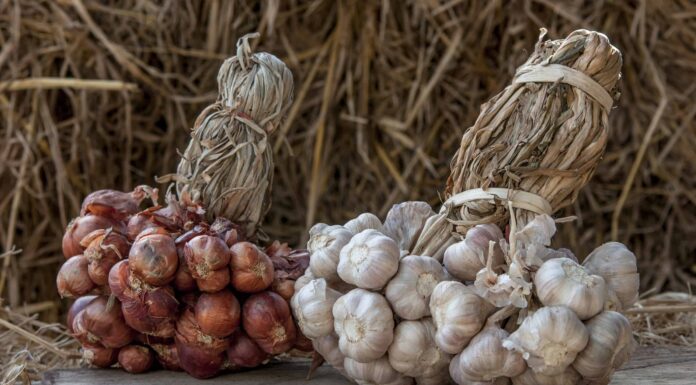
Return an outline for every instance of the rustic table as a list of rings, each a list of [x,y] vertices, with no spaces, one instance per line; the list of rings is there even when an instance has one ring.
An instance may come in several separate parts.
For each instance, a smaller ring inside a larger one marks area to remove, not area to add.
[[[347,385],[351,383],[325,364],[318,369],[310,382],[305,380],[309,362],[287,362],[274,364],[257,370],[220,376],[209,380],[196,380],[183,373],[175,372],[158,371],[137,375],[132,375],[119,370],[75,369],[54,370],[46,373],[42,384],[68,385],[90,385],[94,384],[109,385],[142,384],[147,385],[161,384],[172,385],[219,385],[223,384],[248,385],[270,384],[275,385],[319,384],[326,385]],[[615,374],[612,385],[658,385],[662,384],[679,385],[696,385],[696,348],[658,347],[639,348],[629,364]]]

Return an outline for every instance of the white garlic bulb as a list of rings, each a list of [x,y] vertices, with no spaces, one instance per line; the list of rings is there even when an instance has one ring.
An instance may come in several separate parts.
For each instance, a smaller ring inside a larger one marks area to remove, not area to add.
[[[451,385],[455,384],[446,370],[443,370],[433,376],[427,377],[415,377],[415,383],[418,385]]]
[[[388,358],[392,367],[404,375],[412,377],[433,377],[446,369],[452,356],[440,350],[435,343],[435,326],[430,318],[425,318],[417,321],[403,321],[398,324],[394,332],[394,339],[388,351]]]
[[[310,252],[310,268],[314,276],[318,278],[324,278],[329,281],[334,281],[338,279],[337,268],[341,249],[348,243],[353,235],[352,232],[342,226],[329,226],[322,224],[317,224],[310,231],[310,238],[307,244],[308,251]]]
[[[314,275],[312,273],[310,268],[307,268],[304,274],[295,281],[294,286],[294,292],[296,293],[300,291],[303,287],[311,281],[315,279]]]
[[[359,215],[359,216],[345,223],[344,227],[349,230],[354,234],[358,234],[364,230],[371,229],[382,231],[382,223],[378,217],[371,213],[367,212]]]
[[[338,337],[332,333],[312,340],[312,344],[315,351],[323,357],[325,361],[329,363],[334,368],[344,375],[346,375],[343,367],[345,356],[340,350],[338,344]]]
[[[488,316],[494,307],[476,294],[472,289],[457,281],[443,281],[438,284],[432,292],[429,306],[437,330],[435,339],[438,347],[445,352],[452,354],[457,354],[468,344],[471,338],[479,332]]]
[[[586,326],[589,332],[589,341],[585,349],[578,354],[573,366],[585,379],[604,383],[608,383],[613,372],[627,362],[635,348],[635,344],[632,334],[632,328],[630,323],[622,314],[611,311],[605,311],[586,322]]]
[[[430,315],[429,303],[431,294],[434,288],[438,283],[447,279],[447,274],[442,265],[436,260],[427,256],[408,256],[401,259],[397,273],[386,286],[385,296],[390,303],[395,313],[403,319],[414,320]]]
[[[368,362],[376,359],[385,354],[393,340],[394,324],[393,314],[386,299],[379,294],[362,289],[354,289],[338,299],[333,307],[334,327],[336,333],[339,337],[339,348],[344,355],[360,362]]]
[[[457,279],[464,281],[472,281],[476,279],[476,274],[486,266],[486,262],[489,257],[493,258],[492,266],[498,266],[504,263],[504,257],[500,246],[497,244],[499,240],[504,238],[500,229],[494,224],[480,224],[468,230],[464,240],[451,245],[445,250],[443,263],[448,272]],[[493,255],[489,256],[489,242],[496,242],[496,246],[493,249]]]
[[[412,250],[414,245],[424,226],[426,221],[431,215],[435,214],[430,205],[425,202],[417,201],[409,201],[393,205],[387,215],[383,227],[384,234],[395,240],[398,244],[400,249],[408,250]]]
[[[344,281],[364,289],[379,290],[385,285],[398,270],[400,252],[396,242],[390,238],[375,230],[369,229],[361,232],[353,237],[340,251],[340,257],[337,269],[339,277]]]
[[[580,374],[571,367],[567,367],[562,373],[552,376],[548,376],[540,373],[536,373],[530,368],[520,375],[512,378],[512,384],[515,385],[579,385],[582,378],[581,378]]]
[[[573,311],[563,306],[552,306],[541,308],[526,318],[516,331],[503,341],[503,347],[522,353],[528,365],[536,373],[552,376],[562,373],[575,359],[577,354],[583,350],[588,343],[589,333],[586,327]]]
[[[588,274],[585,268],[568,258],[555,258],[544,262],[537,272],[534,278],[535,289],[540,301],[546,306],[563,305],[574,311],[581,320],[589,319],[603,310],[606,298],[606,285],[603,277]]]
[[[291,306],[297,322],[303,334],[310,339],[321,337],[333,333],[333,321],[332,310],[335,302],[341,295],[341,293],[328,287],[327,282],[323,279],[316,279],[311,281],[300,290],[294,294],[291,300]]]
[[[344,368],[349,377],[355,380],[359,385],[406,385],[413,384],[413,379],[403,375],[390,366],[389,362],[386,357],[382,357],[376,360],[367,363],[363,363],[347,357],[344,361]]]
[[[519,352],[507,350],[503,346],[503,340],[509,336],[508,332],[497,326],[488,326],[476,335],[465,349],[453,358],[449,367],[450,376],[459,384],[490,383],[501,378],[509,378],[522,374],[527,366],[522,356]]]
[[[589,272],[603,277],[607,284],[608,288],[614,292],[618,298],[623,309],[627,309],[637,301],[639,288],[639,277],[635,255],[622,244],[618,242],[608,242],[595,249],[584,261],[583,265]]]

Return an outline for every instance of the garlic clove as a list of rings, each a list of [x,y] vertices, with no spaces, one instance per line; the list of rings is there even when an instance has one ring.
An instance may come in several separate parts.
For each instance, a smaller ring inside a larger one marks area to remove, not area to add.
[[[612,311],[605,311],[586,322],[586,326],[589,332],[589,342],[583,351],[578,354],[573,366],[585,379],[595,381],[609,380],[614,371],[627,362],[635,348],[635,342],[632,335],[632,328],[630,323],[622,314]]]
[[[562,373],[551,376],[535,373],[530,367],[520,375],[512,378],[512,385],[576,385],[580,384],[581,378],[580,374],[571,367],[567,367]]]
[[[489,314],[494,310],[493,306],[475,293],[472,289],[457,281],[443,281],[438,284],[432,292],[429,307],[437,330],[435,338],[437,346],[446,353],[457,354],[469,343],[470,339],[480,331]]]
[[[335,302],[342,294],[328,287],[327,282],[323,279],[317,279],[311,281],[293,296],[291,302],[291,306],[297,322],[303,334],[309,338],[314,339],[333,333],[334,322],[332,311]]]
[[[493,259],[492,266],[498,266],[504,263],[504,256],[497,241],[504,238],[501,230],[494,224],[481,224],[472,228],[467,231],[465,239],[451,245],[445,250],[443,262],[446,269],[453,277],[463,281],[474,281],[478,272],[485,267],[489,257]],[[489,256],[489,242],[496,242],[496,246],[493,249],[493,254]]]
[[[354,233],[342,226],[329,226],[322,224],[316,224],[310,231],[310,238],[307,244],[307,248],[310,253],[310,268],[313,275],[318,278],[323,278],[331,282],[338,280],[337,268],[341,249],[352,239]]]
[[[385,296],[398,316],[408,320],[416,320],[430,315],[429,303],[432,292],[437,284],[449,278],[439,261],[427,256],[408,256],[401,259],[397,273],[385,287]]]
[[[573,311],[563,306],[551,306],[542,308],[526,318],[516,331],[503,341],[503,346],[509,350],[514,350],[521,353],[527,362],[528,366],[536,373],[552,376],[560,374],[574,361],[577,354],[583,350],[589,341],[589,333],[586,327]]]
[[[568,258],[555,258],[544,262],[534,276],[535,289],[540,301],[546,306],[563,305],[574,311],[581,320],[589,319],[603,310],[605,304],[607,291],[604,279],[597,275],[589,275],[585,268]]]
[[[527,366],[521,354],[515,351],[506,350],[503,346],[503,340],[509,336],[508,332],[496,326],[491,326],[485,328],[474,337],[466,348],[452,359],[449,368],[450,374],[457,384],[489,383],[497,381],[501,378],[508,378],[522,374]]]
[[[371,229],[382,231],[382,223],[378,217],[371,213],[367,212],[360,215],[344,224],[344,227],[349,230],[354,234],[358,234],[364,230]]]
[[[315,278],[310,268],[308,268],[303,275],[296,280],[294,284],[294,291],[295,293],[299,292],[302,288],[310,282],[315,279]]]
[[[412,250],[427,220],[430,216],[435,214],[430,205],[425,202],[419,201],[408,201],[393,205],[387,215],[383,226],[384,234],[388,236],[397,242],[400,249],[408,250]]]
[[[627,309],[637,301],[639,288],[639,277],[635,255],[624,245],[618,242],[609,242],[600,246],[590,253],[583,263],[583,265],[589,272],[603,277],[607,284],[608,288],[612,290],[618,298],[623,309]]]
[[[378,290],[385,286],[398,269],[400,252],[396,242],[390,238],[375,230],[369,229],[354,236],[340,251],[340,258],[337,268],[338,275],[345,282],[365,289]]]
[[[371,385],[402,385],[413,384],[413,379],[403,375],[391,367],[387,358],[383,357],[367,363],[360,362],[347,357],[344,359],[344,369],[350,378],[356,380],[358,384]]]
[[[360,362],[368,362],[377,359],[385,354],[393,340],[394,326],[394,320],[392,312],[386,299],[379,294],[362,289],[355,289],[340,297],[335,303],[332,310],[334,321],[334,329],[339,338],[339,348],[344,355]]]
[[[451,358],[451,355],[440,350],[435,343],[435,337],[436,331],[435,326],[430,318],[426,318],[416,321],[403,321],[398,324],[394,332],[394,339],[388,350],[388,357],[390,365],[399,372],[407,376],[414,377],[433,377],[444,370],[445,372]]]

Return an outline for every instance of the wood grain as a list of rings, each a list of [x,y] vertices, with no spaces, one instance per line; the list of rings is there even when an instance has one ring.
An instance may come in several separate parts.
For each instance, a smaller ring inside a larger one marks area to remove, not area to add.
[[[334,370],[326,365],[318,369],[310,382],[305,381],[309,362],[285,362],[272,364],[264,368],[240,373],[228,374],[209,380],[195,380],[183,373],[160,371],[137,375],[132,375],[117,369],[102,370],[94,369],[76,369],[54,370],[46,373],[42,382],[46,385],[89,385],[93,384],[112,385],[138,384],[149,385],[159,384],[174,385],[217,385],[234,383],[236,385],[260,385],[264,384],[283,385],[309,385],[313,384],[330,385],[345,385],[352,384]],[[629,364],[615,374],[612,385],[692,385],[696,383],[696,348],[664,347],[639,348]]]

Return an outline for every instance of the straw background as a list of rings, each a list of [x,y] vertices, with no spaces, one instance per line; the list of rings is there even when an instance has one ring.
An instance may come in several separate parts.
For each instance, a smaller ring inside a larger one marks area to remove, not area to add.
[[[578,215],[578,221],[562,225],[557,243],[573,250],[581,258],[600,243],[614,239],[625,243],[638,255],[644,292],[687,291],[696,280],[696,103],[696,3],[686,0],[665,1],[433,0],[409,1],[289,1],[0,0],[0,275],[2,305],[22,314],[38,313],[41,321],[59,322],[63,306],[54,288],[54,276],[63,259],[59,249],[62,232],[86,194],[98,188],[129,189],[140,183],[154,184],[154,177],[174,171],[198,112],[216,97],[215,75],[222,61],[235,53],[236,39],[254,30],[262,33],[257,49],[274,53],[287,63],[295,76],[295,104],[273,141],[276,167],[271,210],[264,229],[272,236],[300,246],[307,226],[319,221],[341,223],[360,212],[371,211],[383,216],[392,204],[406,200],[425,200],[437,207],[449,172],[449,162],[465,129],[475,121],[480,105],[503,88],[534,47],[541,27],[547,27],[551,38],[560,38],[579,27],[604,31],[624,55],[622,98],[611,114],[611,138],[604,160],[577,202],[562,215]],[[682,335],[696,328],[693,317],[665,315],[666,330]],[[32,330],[48,330],[36,319],[17,314],[5,317]],[[657,343],[678,339],[669,336],[641,341]],[[686,295],[680,301],[694,308],[693,300]],[[654,334],[649,321],[644,328]]]

